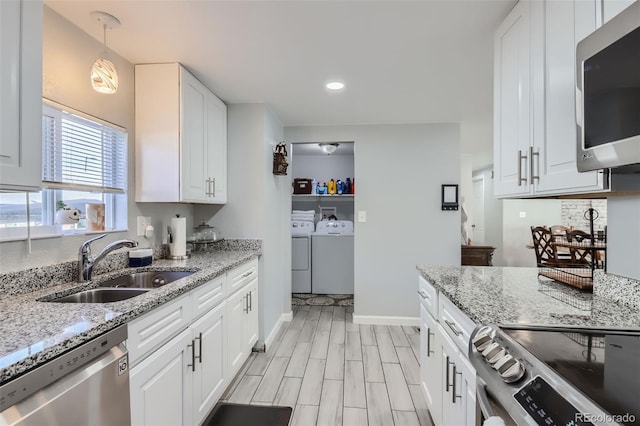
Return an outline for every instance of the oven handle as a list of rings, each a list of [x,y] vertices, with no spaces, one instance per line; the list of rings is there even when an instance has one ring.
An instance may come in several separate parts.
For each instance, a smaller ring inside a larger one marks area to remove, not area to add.
[[[478,404],[480,407],[482,414],[485,419],[495,416],[495,414],[492,409],[489,402],[488,396],[486,392],[486,384],[478,379],[476,387],[476,393]]]

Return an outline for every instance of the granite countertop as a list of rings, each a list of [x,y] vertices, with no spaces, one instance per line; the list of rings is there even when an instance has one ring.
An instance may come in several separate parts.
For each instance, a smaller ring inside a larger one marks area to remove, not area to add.
[[[52,286],[21,294],[4,296],[0,299],[0,384],[5,382],[59,355],[64,352],[135,318],[172,299],[261,254],[261,248],[238,249],[195,254],[187,260],[157,260],[147,267],[122,269],[95,277],[92,281],[82,284],[74,282]],[[38,299],[69,294],[82,289],[96,287],[103,280],[135,271],[145,270],[194,271],[192,275],[132,298],[118,302],[106,303],[53,303],[43,302]]]
[[[543,277],[538,277],[536,268],[449,266],[417,266],[418,272],[471,318],[475,323],[506,325],[523,324],[532,325],[594,327],[628,329],[640,329],[640,309],[636,306],[625,306],[597,293],[585,293],[561,283],[554,282]]]

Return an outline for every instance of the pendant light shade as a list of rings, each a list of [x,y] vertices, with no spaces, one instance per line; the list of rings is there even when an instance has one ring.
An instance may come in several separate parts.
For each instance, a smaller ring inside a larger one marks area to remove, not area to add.
[[[107,28],[112,29],[116,28],[120,25],[120,21],[113,16],[107,13],[98,11],[95,11],[90,14],[94,18],[103,26],[103,41],[104,51],[102,56],[95,61],[92,67],[90,76],[93,89],[99,93],[108,94],[113,94],[117,92],[118,86],[118,76],[114,63],[107,59],[106,32]]]
[[[94,90],[100,93],[109,94],[115,94],[118,88],[118,77],[117,72],[113,63],[107,59],[100,58],[95,61],[91,70],[91,83]]]

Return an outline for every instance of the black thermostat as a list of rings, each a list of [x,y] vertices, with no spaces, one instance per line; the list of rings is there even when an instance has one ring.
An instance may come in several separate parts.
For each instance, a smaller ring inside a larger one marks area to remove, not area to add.
[[[451,210],[456,211],[459,209],[458,196],[458,184],[442,184],[442,210]]]

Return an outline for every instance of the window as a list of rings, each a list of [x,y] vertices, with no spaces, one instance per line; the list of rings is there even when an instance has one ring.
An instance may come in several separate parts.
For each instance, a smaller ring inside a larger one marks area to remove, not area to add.
[[[33,228],[32,234],[84,233],[86,229],[86,204],[105,203],[105,230],[127,229],[127,132],[122,128],[46,100],[43,104],[42,135],[42,174],[43,190],[39,193],[0,193],[0,239],[25,238],[27,222]],[[80,210],[79,221],[63,221],[55,213],[61,209]]]

